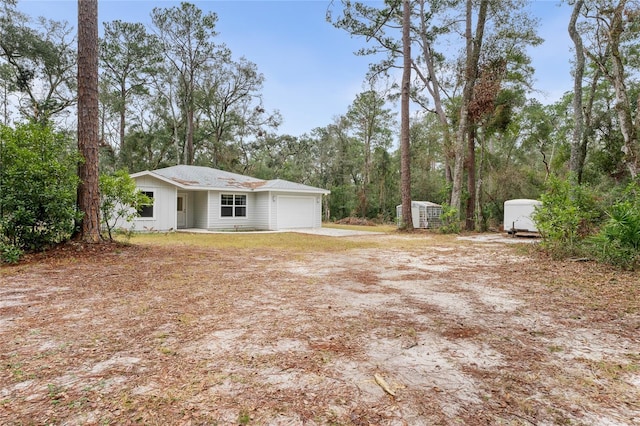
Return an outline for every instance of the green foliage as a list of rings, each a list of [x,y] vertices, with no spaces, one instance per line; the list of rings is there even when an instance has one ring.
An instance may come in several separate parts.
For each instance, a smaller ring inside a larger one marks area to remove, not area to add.
[[[355,194],[355,189],[349,185],[338,185],[331,188],[331,194],[329,198],[329,207],[332,219],[341,219],[350,216],[355,212],[357,204],[357,198]]]
[[[439,229],[440,232],[445,234],[460,233],[461,229],[461,221],[459,220],[458,211],[446,203],[442,205],[442,213],[441,215],[442,225]]]
[[[632,183],[627,188],[622,199],[617,202],[606,212],[608,217],[597,235],[590,239],[594,256],[599,260],[625,269],[635,269],[640,261],[640,188],[637,183]]]
[[[16,263],[20,260],[23,255],[23,251],[19,248],[13,245],[5,243],[0,240],[0,262],[12,264]]]
[[[238,424],[242,425],[246,425],[250,423],[251,419],[251,416],[245,411],[241,411],[238,416]]]
[[[604,194],[602,202],[597,196],[595,192],[585,185],[577,185],[573,176],[563,180],[552,176],[548,182],[546,191],[541,195],[542,207],[536,209],[533,218],[542,237],[541,247],[556,259],[571,256],[586,256],[625,269],[635,269],[640,261],[640,187],[637,182],[631,183],[613,202],[612,206],[605,210],[601,205],[608,204],[613,191],[609,189],[609,194]]]
[[[552,176],[547,183],[546,191],[541,195],[542,206],[536,209],[533,218],[542,239],[541,245],[554,257],[559,258],[577,255],[585,254],[585,239],[593,234],[602,218],[603,214],[594,194],[588,187],[577,185],[574,178],[570,177],[565,180]]]
[[[68,148],[68,144],[62,136],[53,132],[50,128],[37,124],[19,125],[15,130],[8,127],[0,127],[0,238],[4,244],[12,246],[19,250],[39,250],[68,239],[74,230],[76,220],[80,217],[76,207],[76,195],[78,180],[76,173],[79,156]]]
[[[110,240],[113,240],[112,232],[119,222],[125,221],[126,222],[133,220],[137,215],[139,208],[143,205],[153,202],[149,197],[139,191],[136,187],[135,181],[130,177],[126,171],[120,170],[111,175],[100,175],[100,188],[101,200],[100,207],[102,224],[107,230]]]
[[[52,117],[63,112],[74,103],[76,86],[76,55],[71,28],[67,22],[47,19],[40,19],[34,22],[30,17],[17,10],[15,2],[4,2],[0,16],[0,60],[9,72],[4,73],[2,85],[20,99],[18,109],[23,118],[43,124],[49,122]]]

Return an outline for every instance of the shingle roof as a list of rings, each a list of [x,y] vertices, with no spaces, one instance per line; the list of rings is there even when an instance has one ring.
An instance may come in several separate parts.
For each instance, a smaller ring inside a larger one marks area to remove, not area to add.
[[[199,166],[178,165],[152,171],[151,173],[159,175],[184,187],[236,188],[250,188],[256,185],[264,184],[264,181],[238,174],[211,168]]]
[[[183,165],[179,165],[150,171],[145,171],[130,175],[135,178],[146,175],[150,175],[185,189],[206,189],[229,190],[238,190],[250,192],[273,191],[320,193],[327,194],[331,191],[323,189],[279,179],[271,180],[264,180],[207,167]]]
[[[307,192],[317,192],[322,191],[328,193],[330,191],[323,189],[302,184],[300,184],[280,179],[266,181],[264,185],[256,189],[263,190],[285,190]]]

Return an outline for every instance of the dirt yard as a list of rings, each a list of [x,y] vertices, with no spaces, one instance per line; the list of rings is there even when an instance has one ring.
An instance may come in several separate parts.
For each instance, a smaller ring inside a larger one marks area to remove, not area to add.
[[[494,238],[460,239],[452,236],[392,234],[335,238],[314,235],[280,234],[277,240],[248,235],[196,236],[207,244],[164,236],[125,246],[105,245],[82,251],[71,245],[0,270],[0,425],[56,424],[73,425],[136,424],[163,425],[640,425],[640,275],[615,271],[587,262],[557,262],[541,257],[527,244],[507,244]]]

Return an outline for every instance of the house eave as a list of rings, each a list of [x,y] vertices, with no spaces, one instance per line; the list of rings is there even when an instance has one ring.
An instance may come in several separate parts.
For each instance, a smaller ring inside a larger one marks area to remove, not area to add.
[[[193,187],[188,186],[167,178],[161,175],[155,173],[151,171],[145,170],[145,171],[134,173],[129,176],[134,179],[141,177],[149,176],[182,189],[188,189]]]
[[[252,189],[244,187],[220,187],[196,185],[191,185],[174,179],[168,178],[148,170],[131,174],[131,178],[135,179],[140,177],[149,176],[174,186],[182,190],[201,191],[219,191],[223,192],[225,191],[242,192],[253,192]]]
[[[246,185],[242,184],[220,187],[197,185],[192,185],[187,182],[169,178],[153,172],[145,169],[145,171],[134,173],[129,176],[134,179],[146,176],[149,176],[174,186],[182,190],[199,191],[216,191],[225,192],[258,193],[269,192],[314,194],[329,195],[331,191],[319,188],[279,188],[276,186],[268,186],[266,181],[257,185]]]
[[[268,192],[291,193],[299,193],[316,194],[327,195],[331,194],[329,190],[324,190],[320,189],[316,190],[294,189],[267,188],[261,188],[259,189],[255,189],[254,192]]]

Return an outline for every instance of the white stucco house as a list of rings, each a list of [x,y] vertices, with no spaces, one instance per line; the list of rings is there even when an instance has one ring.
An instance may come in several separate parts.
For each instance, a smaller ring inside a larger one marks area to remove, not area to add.
[[[178,165],[151,171],[145,171],[131,174],[139,190],[153,198],[153,204],[142,208],[139,217],[124,226],[137,231],[163,231],[193,228],[215,231],[236,230],[282,230],[321,227],[322,209],[322,196],[330,194],[327,190],[283,180],[264,180],[201,166]]]

